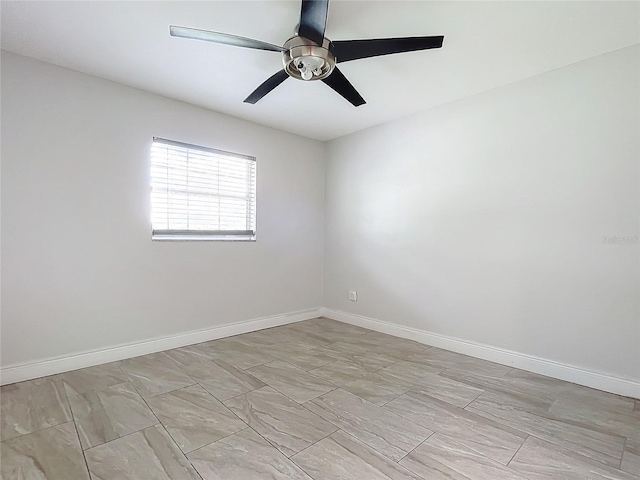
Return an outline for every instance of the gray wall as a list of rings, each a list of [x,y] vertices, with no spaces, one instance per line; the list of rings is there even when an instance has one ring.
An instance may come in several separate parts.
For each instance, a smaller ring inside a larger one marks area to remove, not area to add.
[[[79,73],[2,52],[2,366],[6,366],[201,329],[232,322],[320,307],[322,298],[324,144],[212,112]],[[257,243],[207,242],[151,242],[149,203],[149,148],[155,136],[257,156]]]
[[[639,48],[633,46],[329,142],[327,149],[325,247],[325,307],[632,379],[640,379],[639,245],[603,244],[603,236],[636,236],[640,233]],[[349,289],[359,290],[358,304],[346,300]]]

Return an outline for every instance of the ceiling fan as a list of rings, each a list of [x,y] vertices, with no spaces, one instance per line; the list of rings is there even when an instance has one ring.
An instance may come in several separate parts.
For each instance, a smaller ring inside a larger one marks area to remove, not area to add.
[[[261,50],[282,52],[284,68],[273,75],[264,82],[243,101],[247,103],[255,104],[289,77],[304,81],[321,80],[356,107],[366,103],[362,97],[336,66],[339,63],[365,58],[442,47],[444,36],[432,36],[332,41],[324,37],[329,0],[302,0],[300,20],[295,36],[286,41],[282,47],[261,41],[229,34],[170,25],[170,36],[180,37]]]

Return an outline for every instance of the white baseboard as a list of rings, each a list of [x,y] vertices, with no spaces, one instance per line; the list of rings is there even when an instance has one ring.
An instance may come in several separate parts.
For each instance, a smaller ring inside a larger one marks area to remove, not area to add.
[[[315,318],[320,316],[320,308],[288,313],[243,321],[175,335],[149,339],[144,341],[84,352],[72,355],[13,365],[0,368],[0,385],[4,385],[87,367],[184,346],[264,329]]]
[[[640,382],[553,361],[538,357],[447,336],[350,313],[324,308],[317,308],[248,320],[190,332],[96,350],[78,353],[73,355],[8,366],[0,368],[0,385],[4,385],[147,354],[170,349],[311,319],[321,316],[388,334],[509,366],[617,394],[640,399]]]
[[[629,397],[640,399],[640,382],[614,376],[525,354],[451,337],[354,314],[330,309],[321,308],[322,316],[335,320],[395,336],[410,339],[425,344],[528,371],[593,388]]]

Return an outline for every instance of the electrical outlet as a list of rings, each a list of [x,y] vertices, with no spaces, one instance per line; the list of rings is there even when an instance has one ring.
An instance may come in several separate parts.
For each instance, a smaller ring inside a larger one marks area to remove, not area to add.
[[[350,290],[348,294],[348,298],[350,301],[357,302],[358,298],[358,296],[357,291],[353,290]]]

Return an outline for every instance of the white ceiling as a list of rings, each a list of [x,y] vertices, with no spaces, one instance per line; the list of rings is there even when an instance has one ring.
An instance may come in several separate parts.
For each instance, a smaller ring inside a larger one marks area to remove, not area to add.
[[[320,140],[327,140],[424,109],[445,103],[640,42],[640,2],[549,1],[457,2],[354,1],[334,0],[330,4],[326,35],[333,40],[399,36],[446,35],[443,49],[364,59],[339,65],[341,69],[369,104],[355,108],[322,83],[288,80],[254,106],[242,102],[264,80],[282,67],[280,54],[170,37],[167,26],[174,24],[241,35],[281,45],[291,36],[299,18],[300,4],[296,1],[199,1],[51,2],[1,1],[1,47],[5,50],[52,63],[245,119]]]

